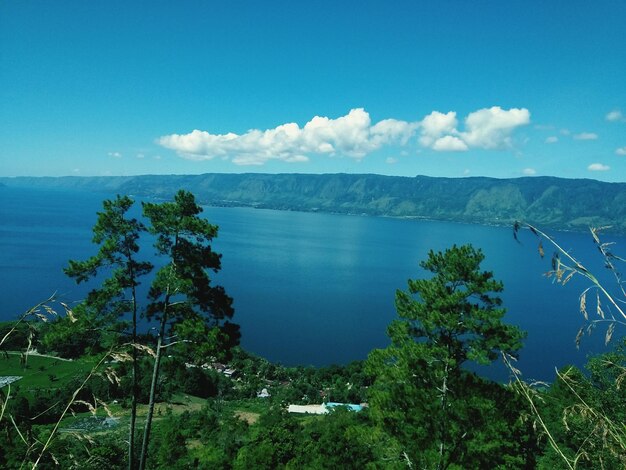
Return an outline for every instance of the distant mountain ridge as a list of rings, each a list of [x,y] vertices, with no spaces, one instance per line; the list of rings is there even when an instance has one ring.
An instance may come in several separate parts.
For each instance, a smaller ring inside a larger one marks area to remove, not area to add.
[[[518,219],[546,228],[573,230],[584,230],[590,226],[612,225],[615,233],[626,234],[626,183],[608,183],[587,179],[568,179],[552,177],[527,177],[511,179],[499,179],[483,177],[447,178],[421,176],[411,177],[386,176],[373,174],[270,174],[247,173],[243,174],[154,175],[116,177],[30,177],[0,178],[0,183],[10,187],[20,187],[80,190],[166,199],[182,188],[192,191],[203,204],[219,206],[241,206],[284,210],[313,211],[384,216],[425,218],[487,224],[509,224]]]

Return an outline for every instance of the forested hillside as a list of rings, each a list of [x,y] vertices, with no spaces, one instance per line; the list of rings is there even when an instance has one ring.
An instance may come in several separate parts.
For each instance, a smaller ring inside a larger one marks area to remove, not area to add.
[[[568,179],[549,177],[502,179],[478,177],[468,178],[400,177],[358,174],[252,174],[153,175],[118,177],[1,178],[0,185],[39,188],[77,189],[167,199],[172,197],[178,189],[183,188],[196,194],[200,203],[221,206],[246,206],[284,210],[317,211],[385,216],[425,218],[489,224],[507,224],[519,219],[545,227],[570,230],[585,230],[590,226],[612,225],[614,232],[626,233],[626,183],[608,183],[586,179]]]

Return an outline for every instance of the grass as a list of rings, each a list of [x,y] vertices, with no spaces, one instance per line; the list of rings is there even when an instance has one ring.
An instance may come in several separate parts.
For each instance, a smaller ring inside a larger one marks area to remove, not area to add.
[[[29,355],[25,367],[20,361],[20,353],[9,353],[8,358],[4,355],[0,355],[0,376],[23,376],[21,380],[14,382],[14,386],[18,386],[23,389],[33,390],[36,389],[57,389],[62,388],[68,384],[72,379],[79,377],[84,377],[91,369],[93,365],[91,361],[84,359],[69,361],[53,358],[33,355]]]
[[[229,412],[235,416],[251,425],[256,423],[262,414],[269,409],[270,403],[268,400],[256,398],[248,398],[250,399],[231,400],[223,402],[223,409],[225,412]]]
[[[223,406],[225,410],[231,411],[234,413],[241,412],[250,413],[261,414],[267,411],[269,407],[269,401],[264,399],[254,398],[248,398],[250,399],[229,400],[223,402]]]
[[[89,412],[82,412],[68,415],[62,420],[60,431],[65,432],[80,429],[89,434],[118,432],[128,426],[130,418],[130,409],[124,408],[118,404],[108,404],[108,408],[112,415],[119,420],[115,426],[110,428],[101,425],[95,417],[104,418],[108,415],[102,406],[98,408],[95,416]],[[155,411],[154,422],[158,423],[165,419],[171,413],[174,417],[186,412],[197,412],[207,405],[206,399],[186,394],[180,393],[172,396],[168,402],[159,402],[155,404]],[[263,411],[267,409],[267,404],[263,402],[258,403],[258,399],[248,399],[244,400],[225,401],[223,411],[234,415],[250,424],[255,424]],[[139,404],[137,412],[137,430],[142,431],[148,408],[147,404]]]

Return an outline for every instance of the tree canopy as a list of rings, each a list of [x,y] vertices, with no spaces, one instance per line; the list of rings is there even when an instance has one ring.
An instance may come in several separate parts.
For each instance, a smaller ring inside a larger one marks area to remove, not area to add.
[[[501,350],[513,355],[521,348],[524,335],[517,327],[504,324],[502,318],[505,312],[497,295],[503,288],[502,283],[493,279],[493,273],[481,269],[480,265],[484,258],[482,252],[469,245],[455,246],[442,252],[429,252],[427,260],[420,263],[421,267],[432,274],[431,278],[408,280],[408,291],[396,291],[396,306],[398,317],[387,329],[392,343],[386,349],[371,351],[368,360],[368,371],[376,378],[370,394],[373,418],[404,447],[405,457],[421,465],[443,468],[455,462],[471,466],[490,461],[502,461],[508,454],[519,455],[518,451],[508,452],[494,445],[485,457],[485,435],[494,442],[505,443],[502,434],[517,433],[514,415],[498,412],[493,403],[514,399],[499,385],[479,378],[461,369],[467,360],[486,365],[495,359]]]

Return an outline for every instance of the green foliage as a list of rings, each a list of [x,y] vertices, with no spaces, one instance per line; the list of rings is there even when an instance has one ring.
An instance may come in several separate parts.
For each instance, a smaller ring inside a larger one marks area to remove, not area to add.
[[[248,445],[240,451],[234,464],[234,469],[246,469],[255,467],[261,469],[273,469],[283,467],[297,456],[300,427],[299,423],[292,417],[281,410],[274,410],[260,418],[258,432]]]
[[[549,389],[547,394],[537,392],[532,385],[524,382],[519,371],[507,362],[514,377],[516,390],[527,400],[533,412],[533,417],[543,433],[548,447],[539,462],[541,468],[550,468],[559,464],[571,469],[578,468],[626,468],[626,402],[621,386],[626,376],[626,347],[623,341],[614,351],[589,360],[587,366],[589,377],[572,366],[557,372],[557,380]],[[605,268],[612,274],[615,284],[611,287],[590,271],[571,253],[559,245],[557,241],[539,229],[525,222],[515,222],[514,227],[514,237],[518,239],[519,229],[525,227],[539,239],[539,255],[544,256],[543,242],[556,249],[551,261],[552,269],[545,274],[558,284],[565,285],[574,277],[580,277],[590,284],[580,295],[579,309],[588,324],[580,328],[575,340],[577,347],[583,336],[584,330],[591,332],[596,326],[607,324],[605,344],[609,345],[616,327],[624,324],[626,317],[623,304],[626,299],[623,277],[618,266],[626,260],[615,253],[612,242],[603,242],[600,233],[610,227],[590,227],[591,236],[599,252]],[[595,292],[596,313],[600,318],[590,319],[587,309],[587,296]]]
[[[456,245],[442,253],[430,251],[427,260],[420,263],[421,267],[435,275],[429,279],[408,280],[408,292],[398,291],[396,295],[396,306],[400,320],[394,322],[388,331],[393,344],[403,344],[408,336],[417,341],[422,341],[431,351],[432,355],[447,363],[451,370],[458,370],[465,361],[469,360],[485,365],[496,359],[501,351],[513,354],[521,348],[524,335],[517,327],[505,324],[501,321],[505,311],[501,306],[501,299],[495,295],[503,290],[502,283],[493,279],[493,273],[479,270],[484,257],[483,253],[469,245],[458,247]],[[419,300],[413,298],[417,293]]]
[[[86,355],[93,355],[101,353],[109,348],[116,340],[114,332],[102,317],[85,304],[80,304],[74,310],[75,315],[58,317],[53,321],[42,326],[40,335],[41,339],[39,345],[40,352],[56,354],[61,357],[73,359]]]
[[[228,396],[232,387],[232,380],[220,373],[214,370],[205,370],[199,367],[189,367],[184,363],[177,359],[173,358],[169,358],[163,362],[162,371],[164,378],[162,385],[163,391],[166,395],[170,396],[179,393],[185,393],[196,397],[207,398],[221,396]]]
[[[139,278],[152,270],[151,263],[137,260],[136,256],[139,250],[138,240],[142,232],[146,230],[145,226],[135,218],[128,218],[127,214],[134,202],[127,196],[118,196],[113,200],[103,200],[103,211],[98,213],[97,221],[93,228],[93,243],[99,245],[98,253],[85,261],[69,260],[69,266],[63,271],[80,283],[95,277],[102,271],[106,271],[109,276],[101,282],[100,287],[91,291],[87,297],[86,304],[99,314],[112,320],[136,308],[135,288],[139,285]]]
[[[103,211],[98,213],[97,221],[93,229],[93,242],[99,246],[98,254],[84,261],[70,260],[65,273],[80,283],[89,280],[105,270],[109,276],[103,280],[98,288],[92,290],[84,303],[84,312],[97,312],[92,321],[102,323],[98,329],[84,328],[78,337],[88,332],[108,329],[119,331],[120,326],[117,322],[118,318],[130,312],[132,325],[131,342],[135,344],[137,337],[137,327],[138,309],[137,288],[140,278],[152,271],[152,265],[148,262],[137,260],[139,248],[138,241],[142,233],[146,231],[145,225],[134,218],[129,218],[127,214],[134,202],[127,196],[118,196],[113,200],[104,200]],[[138,378],[136,369],[137,353],[133,344],[132,355],[133,367],[131,397],[131,418],[129,444],[129,467],[134,467],[134,443]],[[75,316],[68,316],[70,321],[75,321]]]
[[[187,468],[183,459],[187,455],[186,442],[185,437],[180,426],[162,426],[160,439],[154,441],[152,447],[152,453],[157,464],[156,467],[161,468]]]
[[[209,357],[224,360],[230,359],[232,349],[240,340],[239,326],[227,321],[220,324],[215,323],[216,319],[203,317],[195,312],[189,311],[185,318],[175,321],[171,329],[171,336],[184,340],[174,346],[174,350],[180,358],[195,364],[203,364]]]
[[[143,214],[150,222],[149,232],[157,238],[154,245],[158,254],[166,263],[157,271],[148,294],[149,302],[146,311],[147,319],[157,318],[160,323],[156,348],[155,360],[150,389],[149,407],[145,425],[139,469],[143,470],[146,465],[154,407],[156,390],[159,380],[162,349],[178,343],[178,352],[183,358],[204,357],[209,354],[214,357],[225,358],[230,355],[230,348],[239,342],[239,327],[227,321],[233,316],[232,300],[221,286],[213,286],[208,271],[218,272],[221,267],[220,255],[212,250],[210,242],[217,234],[218,227],[199,217],[202,210],[191,193],[180,189],[176,194],[173,202],[156,203],[143,203]],[[178,333],[189,334],[191,338],[177,338],[174,343],[165,344],[164,340],[168,325],[172,336]]]
[[[110,470],[123,468],[125,464],[125,443],[120,433],[117,431],[105,434],[100,434],[87,446],[88,442],[86,438],[69,433],[55,442],[48,455],[37,467],[42,469],[75,468],[90,470]]]
[[[626,376],[626,340],[622,340],[620,344],[612,351],[590,358],[587,364],[588,375],[573,367],[569,366],[559,371],[557,379],[537,401],[540,413],[563,454],[572,462],[576,462],[575,468],[588,469],[599,468],[620,469],[626,467],[626,397],[621,386]],[[550,446],[546,445],[545,451],[538,463],[540,468],[552,468],[563,463],[562,457]]]
[[[33,333],[38,334],[37,326],[34,322],[24,321],[19,323],[12,321],[0,322],[0,340],[6,338],[0,347],[0,354],[4,351],[11,351],[22,350],[28,343],[29,336]]]
[[[222,326],[223,331],[235,336],[231,342],[236,344],[238,331],[234,326],[224,327],[221,322],[233,316],[232,300],[225,292],[222,286],[213,286],[208,271],[218,272],[221,267],[221,255],[213,251],[210,243],[217,234],[217,226],[212,225],[206,220],[198,217],[202,210],[191,193],[181,190],[175,196],[174,201],[159,204],[143,203],[143,210],[151,225],[149,230],[156,238],[155,247],[158,254],[167,261],[157,272],[149,293],[150,304],[147,310],[147,318],[168,316],[179,328],[196,336],[201,336],[207,332],[198,329],[198,319],[209,327]]]
[[[302,429],[300,444],[301,449],[290,466],[294,468],[351,468],[360,469],[369,467],[373,469],[376,457],[372,448],[363,439],[363,435],[368,432],[369,424],[363,415],[342,409],[338,409],[321,419],[314,420]]]
[[[468,360],[487,365],[502,351],[513,354],[521,347],[523,335],[519,328],[501,323],[504,313],[498,293],[502,291],[502,284],[494,279],[492,273],[479,269],[484,256],[469,244],[437,253],[431,252],[420,266],[434,275],[428,279],[408,280],[409,290],[396,292],[396,306],[399,318],[387,329],[392,343],[387,349],[371,351],[366,368],[376,379],[370,393],[371,414],[375,422],[399,442],[406,457],[417,465],[443,467],[454,464],[477,468],[485,464],[521,466],[525,463],[524,451],[517,446],[511,449],[507,441],[524,435],[525,431],[519,426],[517,413],[506,413],[515,398],[500,385],[487,382],[464,371],[461,366]]]

